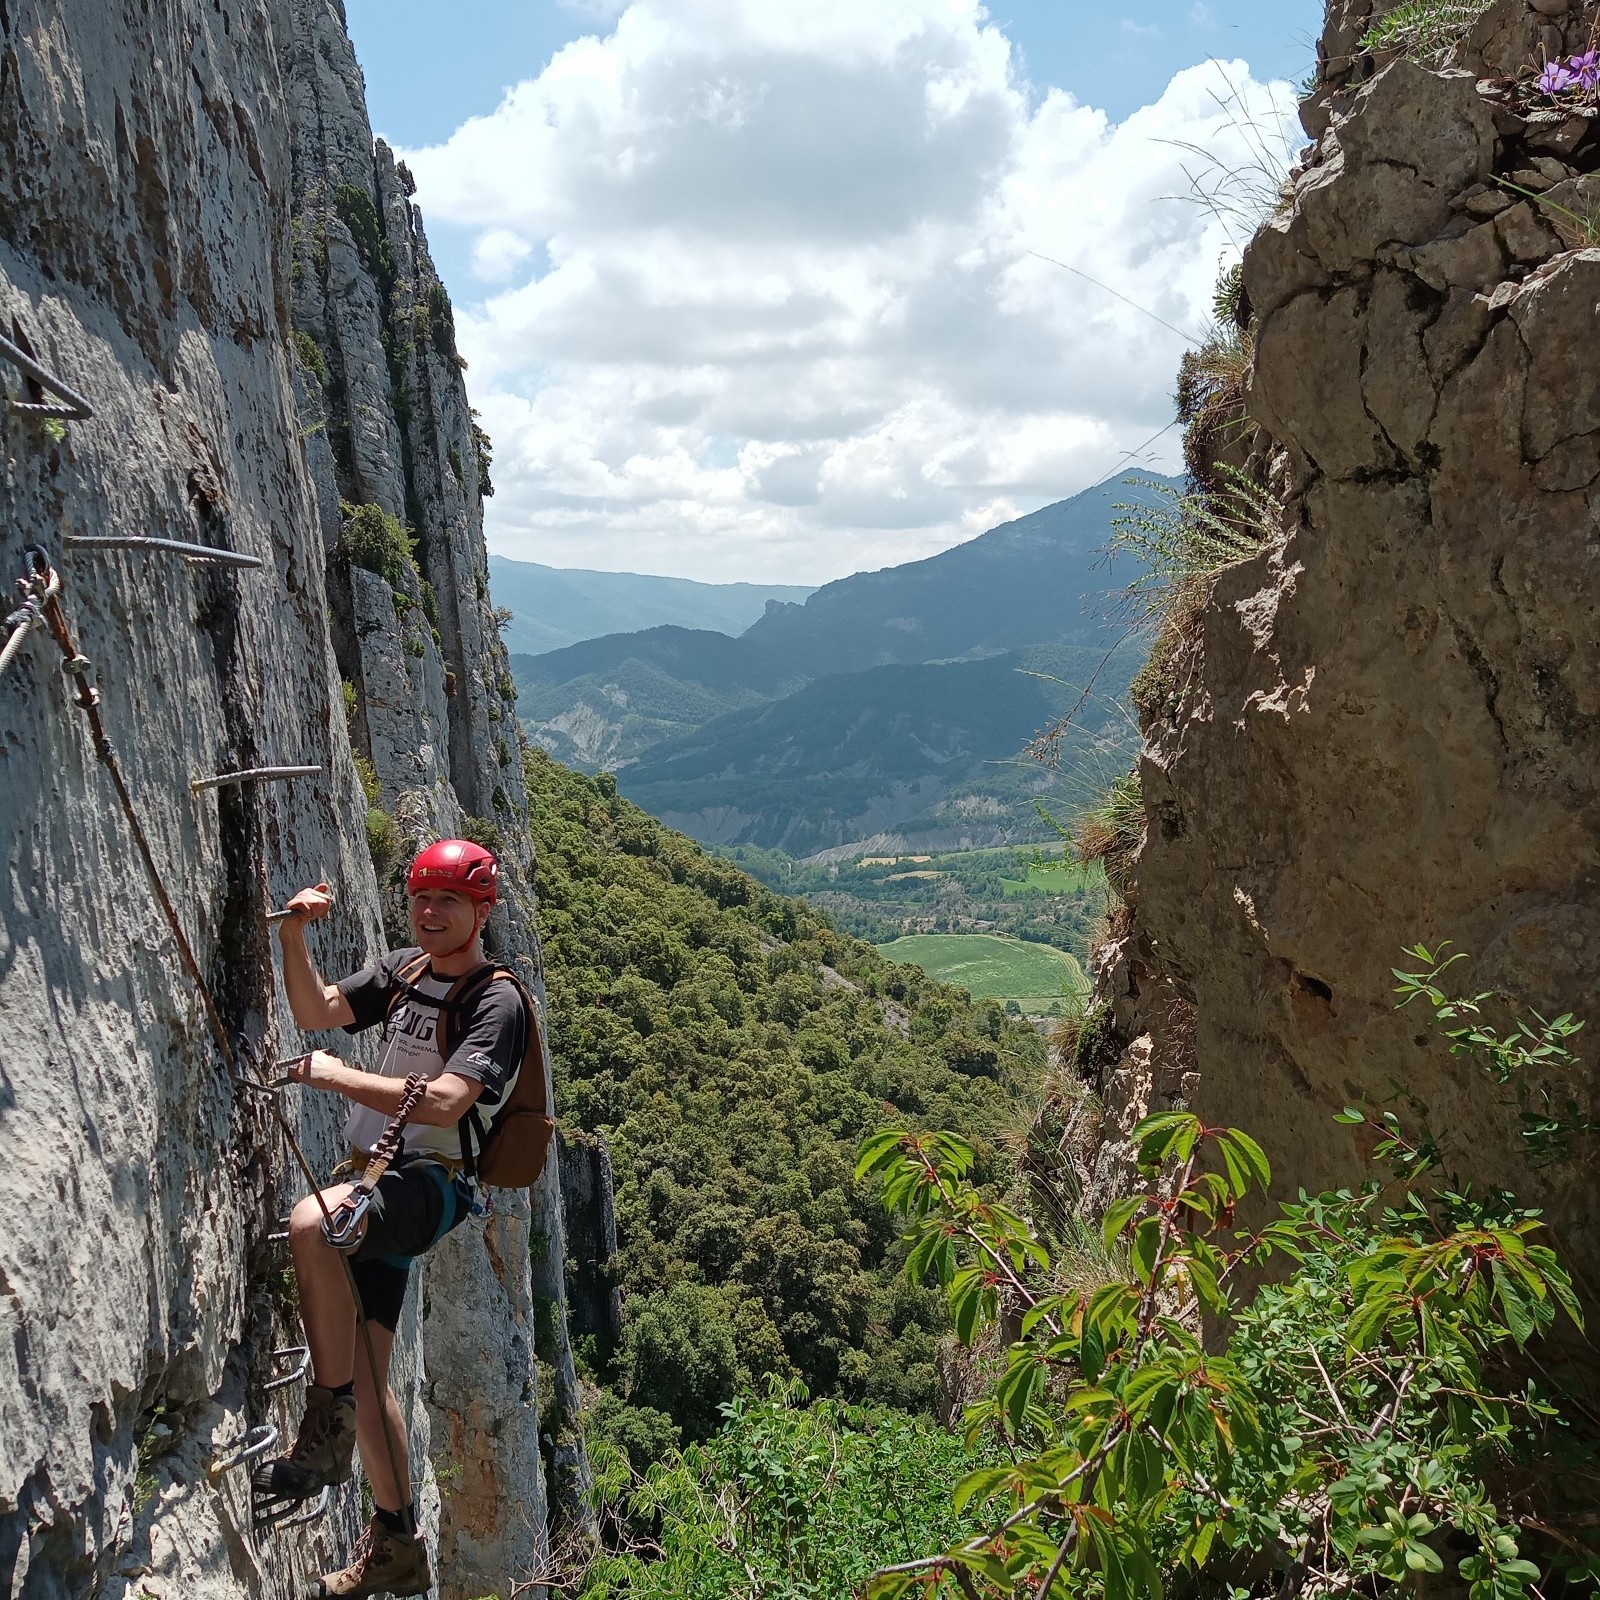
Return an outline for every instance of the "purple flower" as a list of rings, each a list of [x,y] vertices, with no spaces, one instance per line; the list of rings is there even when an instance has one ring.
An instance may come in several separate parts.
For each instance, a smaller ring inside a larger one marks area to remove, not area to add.
[[[1600,85],[1600,51],[1591,50],[1585,54],[1571,57],[1565,65],[1572,74],[1578,88],[1585,91],[1591,91]]]
[[[1574,73],[1563,63],[1556,61],[1546,63],[1537,82],[1537,89],[1544,94],[1553,96],[1559,94],[1572,87],[1576,81]]]

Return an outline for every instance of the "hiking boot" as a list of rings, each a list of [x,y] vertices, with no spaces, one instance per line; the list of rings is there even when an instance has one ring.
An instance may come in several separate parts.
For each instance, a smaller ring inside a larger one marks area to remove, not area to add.
[[[336,1396],[329,1390],[312,1384],[308,1387],[306,1409],[292,1449],[286,1455],[262,1464],[251,1477],[256,1493],[281,1499],[307,1498],[329,1485],[340,1484],[350,1479],[356,1436],[356,1403],[353,1395]]]
[[[391,1532],[375,1517],[360,1537],[350,1567],[319,1577],[308,1592],[311,1600],[354,1600],[385,1593],[398,1597],[421,1596],[431,1588],[432,1579],[424,1540]]]

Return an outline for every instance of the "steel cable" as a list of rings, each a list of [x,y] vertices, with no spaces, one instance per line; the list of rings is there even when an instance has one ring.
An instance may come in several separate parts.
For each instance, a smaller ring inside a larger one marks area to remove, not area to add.
[[[60,602],[60,580],[42,547],[33,546],[27,554],[44,576],[46,592],[38,607],[63,656],[63,671],[75,681],[74,698],[87,717],[97,757],[106,769],[184,967],[199,996],[213,1038],[234,1082],[267,1089],[271,1111],[322,1215],[324,1228],[333,1227],[333,1214],[324,1197],[318,1179],[284,1113],[276,1093],[248,1041],[240,1039],[237,1051],[230,1039],[217,1002],[199,964],[159,870],[101,716],[99,693],[89,681],[92,665],[76,648]],[[406,1503],[400,1509],[413,1538],[417,1532],[409,1507],[409,1483],[401,1483],[398,1456],[384,1399],[389,1385],[381,1379],[367,1316],[348,1255],[340,1253],[367,1359],[393,1481]],[[240,1077],[237,1058],[242,1054],[258,1083]]]

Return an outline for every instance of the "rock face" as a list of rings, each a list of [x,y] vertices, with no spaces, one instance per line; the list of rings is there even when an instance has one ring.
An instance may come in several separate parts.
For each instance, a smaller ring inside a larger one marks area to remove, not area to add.
[[[1593,1302],[1600,1258],[1593,1182],[1525,1169],[1511,1116],[1488,1075],[1448,1054],[1422,1014],[1395,1011],[1392,971],[1406,945],[1449,940],[1472,956],[1455,974],[1463,991],[1494,990],[1515,1007],[1600,1019],[1600,456],[1600,398],[1589,357],[1600,301],[1600,253],[1570,215],[1492,183],[1497,174],[1538,193],[1583,194],[1600,162],[1600,139],[1485,77],[1552,29],[1547,9],[1502,0],[1463,47],[1464,72],[1351,58],[1367,7],[1335,4],[1321,52],[1327,69],[1306,121],[1325,130],[1294,183],[1292,201],[1258,233],[1244,264],[1257,353],[1245,404],[1272,442],[1289,533],[1221,574],[1204,609],[1181,697],[1147,725],[1140,767],[1148,829],[1129,884],[1130,922],[1103,958],[1101,987],[1123,1051],[1108,1070],[1101,1186],[1114,1184],[1120,1137],[1142,1108],[1183,1095],[1205,1119],[1250,1127],[1292,1187],[1338,1186],[1362,1174],[1365,1152],[1329,1119],[1344,1104],[1401,1094],[1430,1120],[1457,1169],[1546,1206]],[[1577,45],[1577,15],[1558,24],[1550,55]],[[1597,1085],[1592,1042],[1580,1097],[1592,1105]]]
[[[611,1265],[617,1253],[614,1182],[609,1150],[603,1138],[574,1131],[560,1135],[559,1148],[566,1240],[566,1301],[573,1335],[595,1337],[603,1350],[615,1349],[622,1337],[622,1295]]]
[[[64,615],[93,673],[134,814],[228,1033],[272,1057],[301,1047],[278,986],[264,912],[319,876],[336,885],[337,911],[313,936],[325,972],[350,971],[391,940],[400,906],[393,871],[419,838],[468,829],[499,847],[508,889],[490,947],[542,994],[522,769],[482,542],[480,457],[444,297],[401,171],[372,138],[338,0],[178,0],[159,8],[14,0],[0,10],[0,322],[95,406],[87,422],[1,415],[6,581],[31,540],[48,546],[62,575]],[[238,1090],[48,633],[33,632],[0,679],[0,805],[7,872],[0,908],[0,1327],[0,1590],[18,1596],[290,1595],[348,1544],[360,1514],[353,1488],[318,1526],[255,1537],[242,1473],[207,1478],[214,1451],[265,1420],[292,1428],[301,1390],[264,1394],[274,1347],[298,1341],[286,1255],[267,1236],[303,1184],[260,1098]],[[395,1361],[443,1597],[505,1592],[540,1564],[549,1541],[548,1493],[573,1506],[585,1480],[563,1294],[563,1214],[555,1162],[530,1199],[500,1194],[493,1218],[462,1227],[419,1274]],[[382,577],[347,559],[342,506],[378,508],[415,532],[416,558]],[[79,534],[151,535],[221,546],[261,559],[253,572],[68,544]],[[298,1092],[285,1106],[319,1173],[338,1152],[335,1108]],[[316,777],[190,791],[195,777],[287,762],[317,766]],[[367,1061],[372,1043],[339,1038],[328,1047]],[[2,366],[8,396],[37,399]]]

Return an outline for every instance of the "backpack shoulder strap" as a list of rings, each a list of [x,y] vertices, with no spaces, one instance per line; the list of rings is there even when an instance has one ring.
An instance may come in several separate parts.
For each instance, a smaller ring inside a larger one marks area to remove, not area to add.
[[[395,983],[390,995],[385,1012],[386,1023],[403,999],[416,992],[413,987],[428,969],[430,962],[426,954],[420,954],[415,959],[398,969],[395,974]],[[425,1000],[429,997],[420,996]]]
[[[497,977],[509,975],[489,962],[456,979],[445,996],[434,1002],[440,1012],[440,1025],[436,1031],[436,1039],[442,1060],[448,1061],[459,1039],[461,1019],[469,1006],[480,996]]]

